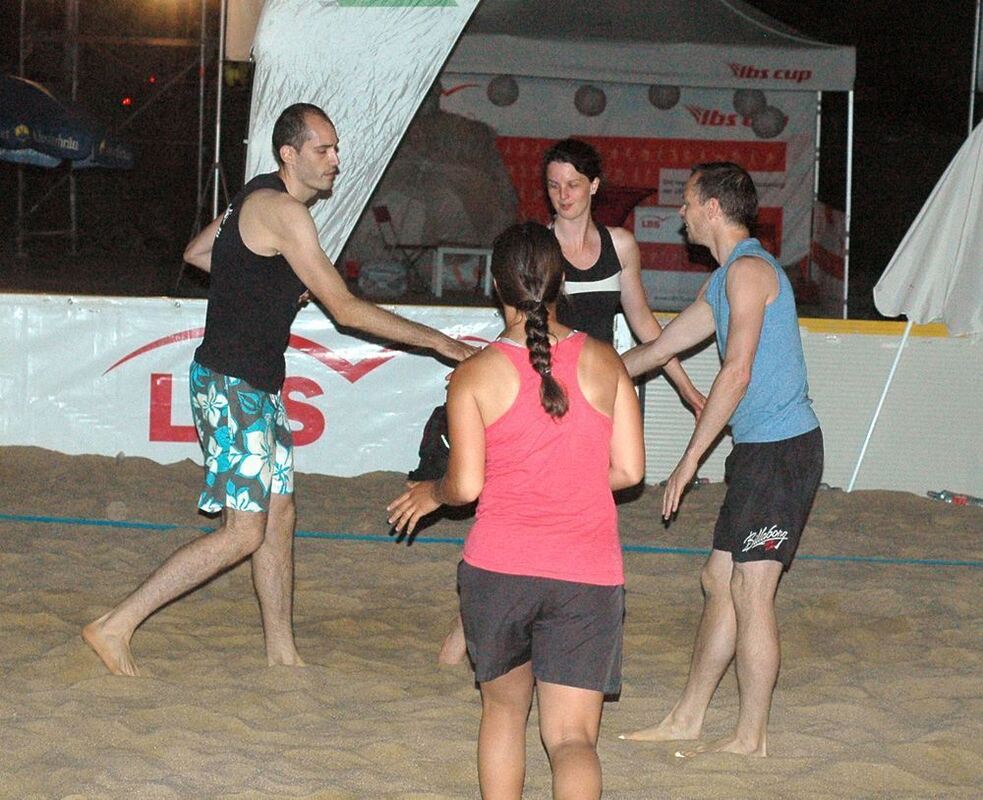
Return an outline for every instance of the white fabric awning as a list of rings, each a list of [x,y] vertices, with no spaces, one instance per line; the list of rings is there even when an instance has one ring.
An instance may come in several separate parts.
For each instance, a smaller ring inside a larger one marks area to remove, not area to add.
[[[941,320],[947,324],[951,336],[983,332],[983,123],[973,132],[958,152],[931,193],[888,265],[874,289],[874,300],[879,311],[886,316],[906,315],[910,321],[921,324]]]
[[[593,0],[482,0],[445,69],[459,73],[508,74],[547,78],[719,88],[756,88],[772,90],[851,90],[855,74],[855,49],[809,39],[739,0],[636,0],[630,3]]]

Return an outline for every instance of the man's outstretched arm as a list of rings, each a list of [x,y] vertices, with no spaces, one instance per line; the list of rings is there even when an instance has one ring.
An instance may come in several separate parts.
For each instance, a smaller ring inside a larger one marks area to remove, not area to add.
[[[662,327],[649,307],[641,277],[641,267],[639,247],[634,237],[622,227],[610,229],[616,251],[622,266],[621,277],[621,303],[624,314],[634,335],[644,344],[661,336]],[[678,359],[672,358],[666,362],[663,370],[681,397],[698,418],[705,403],[705,397],[695,387]]]
[[[352,294],[335,268],[321,248],[313,221],[307,208],[290,198],[283,196],[270,204],[267,224],[275,247],[282,253],[297,275],[314,295],[321,301],[339,326],[353,328],[388,340],[431,349],[454,361],[460,361],[475,352],[475,348],[454,339],[434,329],[398,316]]]
[[[733,264],[727,277],[727,296],[730,309],[727,340],[722,366],[711,387],[706,403],[682,458],[668,479],[663,499],[663,517],[668,519],[678,508],[681,497],[694,478],[701,458],[724,429],[746,392],[751,379],[752,367],[757,350],[766,306],[773,293],[776,282],[773,269],[760,259],[743,258]]]
[[[714,333],[714,322],[711,307],[701,296],[665,326],[658,338],[630,349],[621,356],[630,375],[634,377],[664,365],[678,354],[703,341]]]

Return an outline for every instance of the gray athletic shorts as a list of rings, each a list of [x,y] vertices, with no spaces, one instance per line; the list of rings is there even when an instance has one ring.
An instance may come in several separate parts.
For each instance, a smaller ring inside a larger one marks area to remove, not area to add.
[[[535,678],[541,681],[617,695],[620,691],[625,594],[623,585],[602,586],[537,577],[511,575],[479,569],[461,561],[458,568],[458,588],[468,652],[475,669],[475,680],[479,683],[491,681],[530,661]]]

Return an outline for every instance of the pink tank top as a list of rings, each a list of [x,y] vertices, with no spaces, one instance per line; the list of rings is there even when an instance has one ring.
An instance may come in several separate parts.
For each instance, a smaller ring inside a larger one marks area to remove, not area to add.
[[[520,375],[520,391],[512,407],[486,429],[485,483],[479,499],[476,520],[466,539],[463,556],[467,564],[490,571],[609,586],[623,584],[624,576],[615,505],[609,483],[611,419],[591,406],[580,390],[576,368],[587,335],[578,331],[552,347],[552,375],[565,387],[570,407],[562,418],[554,419],[543,409],[539,399],[540,376],[532,369],[526,348],[510,341],[495,341],[491,345],[508,357]]]

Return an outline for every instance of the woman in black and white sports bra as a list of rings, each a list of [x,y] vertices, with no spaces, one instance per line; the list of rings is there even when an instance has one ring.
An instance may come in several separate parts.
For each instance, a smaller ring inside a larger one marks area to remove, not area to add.
[[[612,344],[614,319],[619,310],[623,311],[633,333],[642,342],[651,341],[661,335],[661,327],[649,308],[641,279],[640,252],[634,236],[623,228],[609,228],[597,225],[591,215],[592,198],[601,183],[601,164],[599,154],[591,145],[576,139],[567,139],[554,144],[544,156],[544,174],[547,192],[555,214],[552,226],[565,260],[565,298],[558,307],[557,315],[560,322]],[[698,416],[706,399],[694,386],[678,360],[673,359],[663,369],[684,401]]]

